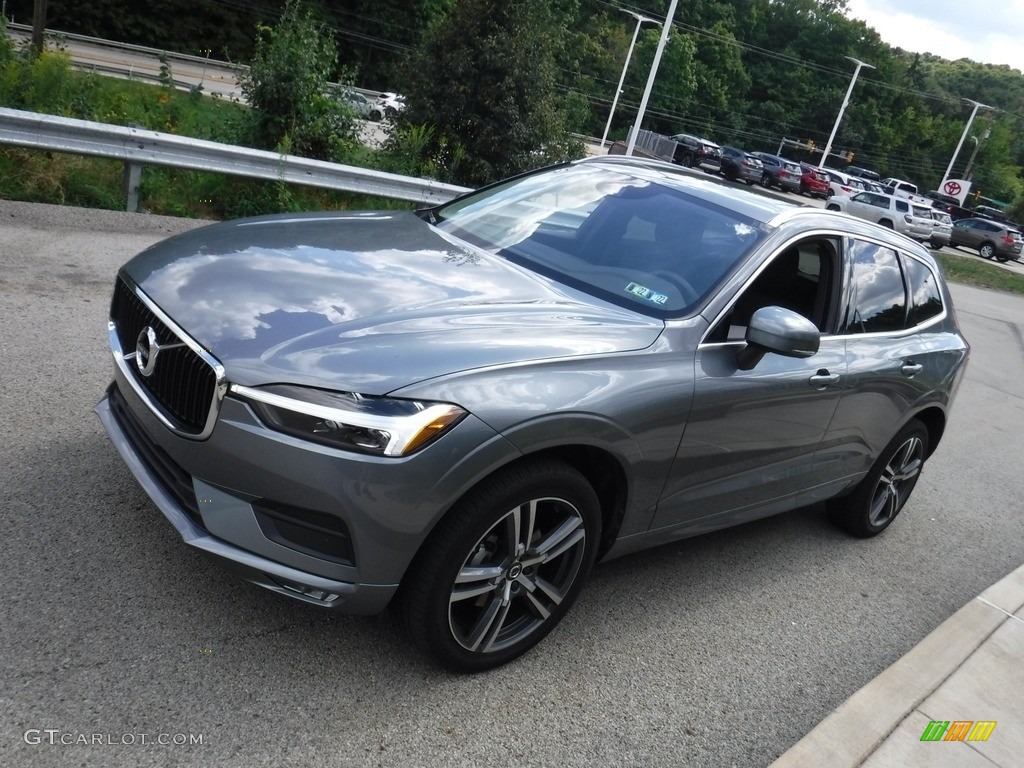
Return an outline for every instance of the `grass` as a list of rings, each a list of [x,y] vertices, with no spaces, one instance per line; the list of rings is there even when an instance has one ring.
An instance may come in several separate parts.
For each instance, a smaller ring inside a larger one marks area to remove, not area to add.
[[[1020,294],[1024,294],[1024,276],[998,266],[987,263],[979,257],[965,253],[961,255],[953,255],[945,253],[934,253],[936,259],[941,263],[946,276],[949,281],[990,289]]]

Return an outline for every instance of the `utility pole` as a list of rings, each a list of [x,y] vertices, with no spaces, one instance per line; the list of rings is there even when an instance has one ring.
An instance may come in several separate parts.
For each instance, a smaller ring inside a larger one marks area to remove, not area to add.
[[[974,100],[968,99],[963,99],[963,101],[973,104],[974,106],[969,119],[944,175],[941,183],[944,183],[950,176],[956,159],[967,136],[972,123],[980,109],[985,109],[989,110],[993,108],[983,104]]]
[[[44,44],[44,33],[46,26],[47,0],[34,0],[33,27],[31,45],[33,54],[36,58],[41,54]]]

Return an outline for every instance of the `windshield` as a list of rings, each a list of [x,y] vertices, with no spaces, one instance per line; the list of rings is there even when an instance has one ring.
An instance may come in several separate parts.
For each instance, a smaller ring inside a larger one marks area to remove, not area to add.
[[[658,317],[683,315],[693,310],[766,234],[765,225],[702,199],[697,192],[678,189],[617,170],[578,164],[524,177],[456,201],[436,212],[437,226],[444,231],[547,276],[613,302]]]

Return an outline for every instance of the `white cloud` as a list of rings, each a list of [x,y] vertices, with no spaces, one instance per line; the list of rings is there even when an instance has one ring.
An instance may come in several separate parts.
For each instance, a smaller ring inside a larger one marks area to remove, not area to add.
[[[928,52],[949,59],[967,58],[984,63],[1008,65],[1024,72],[1024,0],[875,0],[849,0],[848,16],[861,19],[876,30],[885,42],[912,52]]]

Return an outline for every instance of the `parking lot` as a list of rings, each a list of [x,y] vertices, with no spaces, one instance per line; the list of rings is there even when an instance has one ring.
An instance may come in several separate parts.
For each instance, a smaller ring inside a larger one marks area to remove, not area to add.
[[[0,500],[6,525],[0,548],[6,591],[0,622],[3,678],[0,766],[365,766],[534,765],[764,766],[981,590],[1024,562],[1024,519],[1019,513],[1023,486],[1017,456],[1024,423],[1024,298],[953,286],[961,324],[974,350],[948,432],[900,519],[879,539],[856,541],[830,526],[817,506],[599,565],[575,609],[543,645],[509,666],[476,677],[441,673],[416,654],[391,617],[342,617],[290,602],[238,580],[185,547],[131,477],[90,411],[111,377],[105,318],[117,265],[152,242],[198,222],[0,201],[0,355],[3,361]]]

